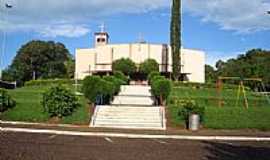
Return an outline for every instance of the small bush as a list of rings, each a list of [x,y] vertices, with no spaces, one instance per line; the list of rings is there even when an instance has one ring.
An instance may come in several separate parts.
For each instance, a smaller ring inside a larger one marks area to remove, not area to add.
[[[32,80],[25,83],[25,86],[45,86],[58,84],[62,85],[67,84],[72,84],[73,82],[73,80],[69,79],[41,79],[37,80]]]
[[[129,78],[125,76],[124,73],[123,73],[120,71],[116,71],[113,73],[114,77],[115,77],[119,79],[120,79],[126,83],[123,84],[128,84],[129,79],[127,79]]]
[[[0,112],[3,112],[10,108],[12,108],[16,106],[16,101],[8,94],[6,90],[2,89],[0,89]]]
[[[151,72],[148,76],[147,78],[149,83],[150,85],[151,83],[151,82],[155,76],[160,76],[160,73],[158,72]]]
[[[201,121],[203,121],[204,116],[205,112],[205,108],[204,106],[200,106],[199,104],[192,100],[186,100],[184,101],[183,101],[179,103],[178,102],[179,108],[178,115],[179,115],[181,119],[185,120],[187,123],[189,119],[189,117],[191,114],[196,114],[200,115]]]
[[[159,72],[159,64],[155,61],[157,60],[152,59],[148,59],[146,60],[142,63],[140,64],[139,71],[144,74],[147,75],[148,75],[152,72]]]
[[[46,92],[43,94],[43,98],[42,102],[41,102],[45,111],[48,112],[51,117],[59,117],[59,118],[70,115],[75,111],[75,109],[79,107],[80,105],[76,96],[69,90],[61,86],[57,86],[51,88]]]
[[[170,80],[168,80],[165,78],[161,76],[158,76],[154,77],[152,82],[151,85],[153,95],[157,97],[158,98],[159,98],[161,104],[164,105],[164,103],[168,98],[172,89],[172,85]]]

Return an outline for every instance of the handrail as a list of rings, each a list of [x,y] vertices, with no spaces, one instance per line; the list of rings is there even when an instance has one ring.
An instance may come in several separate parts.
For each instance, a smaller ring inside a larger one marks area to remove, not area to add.
[[[165,107],[161,106],[160,109],[160,114],[162,126],[162,128],[166,129],[166,118],[165,111]]]
[[[94,126],[96,121],[97,114],[99,110],[99,108],[101,107],[97,106],[96,105],[94,113],[91,119],[91,126]]]

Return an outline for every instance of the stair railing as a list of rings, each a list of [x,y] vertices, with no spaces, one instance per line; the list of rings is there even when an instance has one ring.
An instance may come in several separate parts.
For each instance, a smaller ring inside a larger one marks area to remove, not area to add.
[[[96,106],[94,113],[91,120],[91,125],[89,126],[94,126],[96,121],[97,115],[99,111],[100,107],[98,106]]]

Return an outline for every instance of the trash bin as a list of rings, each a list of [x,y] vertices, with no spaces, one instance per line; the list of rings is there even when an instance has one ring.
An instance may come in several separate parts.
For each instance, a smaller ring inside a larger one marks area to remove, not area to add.
[[[194,131],[195,131],[199,130],[200,124],[200,116],[197,114],[191,114],[189,117],[189,130]]]

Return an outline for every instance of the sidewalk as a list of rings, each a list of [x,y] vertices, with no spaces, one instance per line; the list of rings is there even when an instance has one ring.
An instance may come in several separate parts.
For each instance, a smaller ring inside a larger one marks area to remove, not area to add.
[[[49,124],[33,123],[11,122],[6,122],[0,121],[0,128],[16,128],[25,129],[44,130],[65,131],[77,132],[88,133],[94,133],[119,134],[127,134],[148,135],[152,135],[173,136],[224,136],[228,137],[232,136],[241,137],[256,137],[260,138],[261,137],[266,138],[266,137],[270,139],[270,131],[264,132],[265,131],[251,130],[219,130],[203,129],[199,131],[195,132],[193,132],[186,130],[181,130],[173,128],[169,128],[168,127],[166,131],[146,130],[142,130],[120,129],[98,128],[89,128],[88,126],[70,125],[59,125]]]

